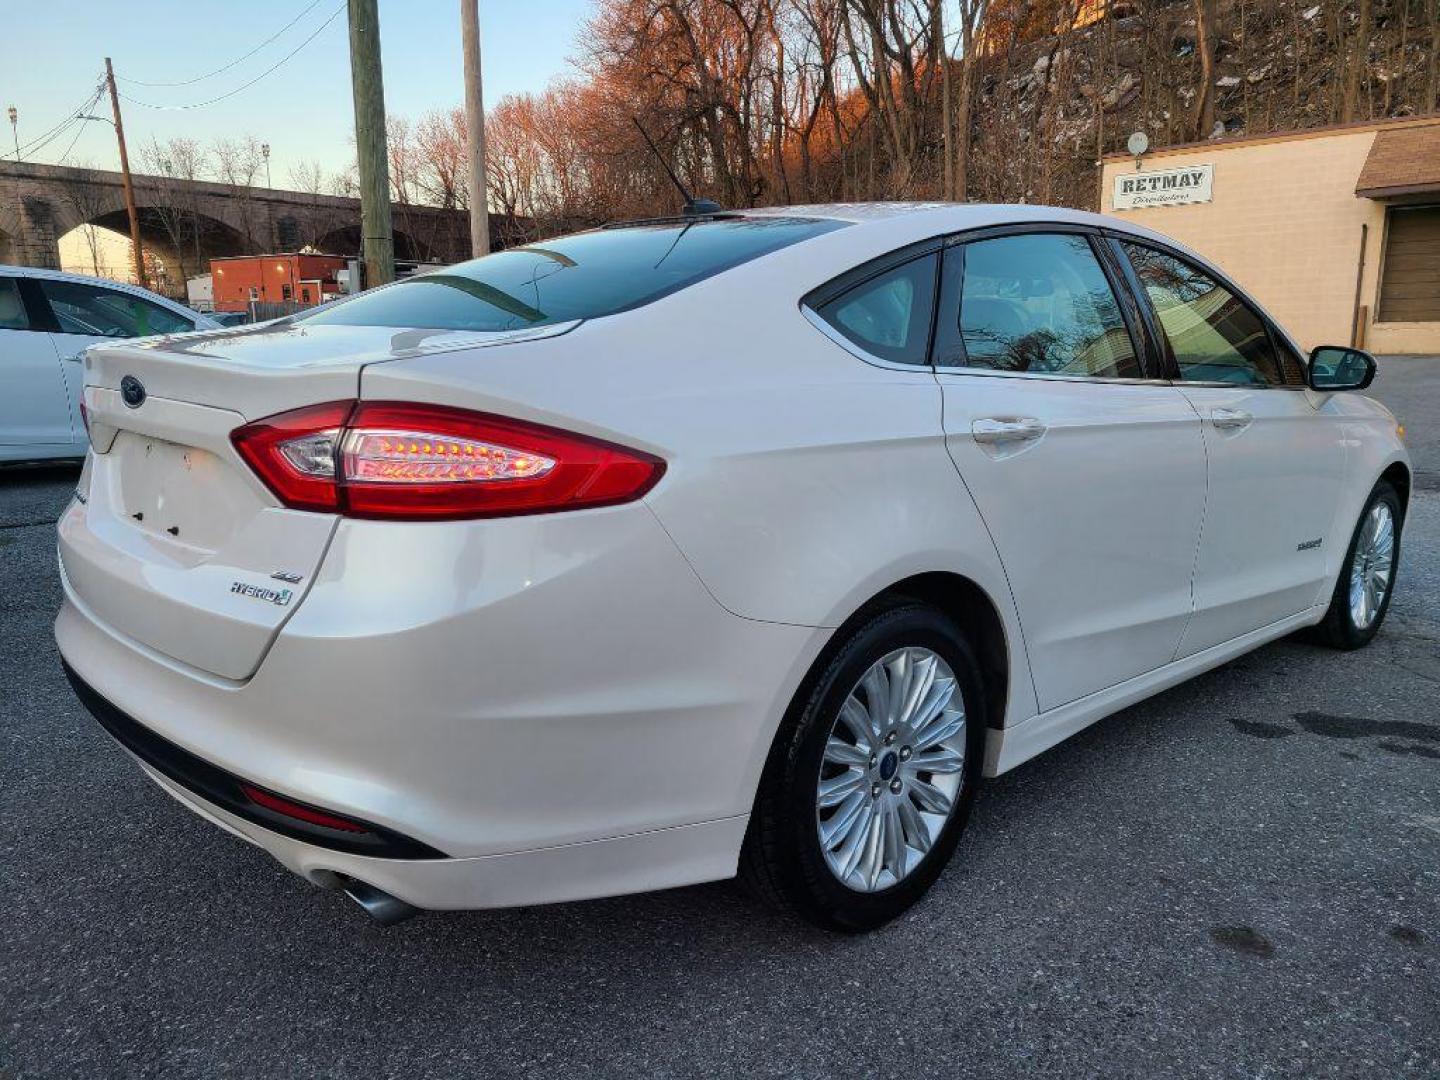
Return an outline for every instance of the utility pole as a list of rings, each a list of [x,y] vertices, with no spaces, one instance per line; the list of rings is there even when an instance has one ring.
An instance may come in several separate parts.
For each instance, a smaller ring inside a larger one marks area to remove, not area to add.
[[[365,269],[365,288],[371,288],[393,281],[395,276],[384,97],[377,0],[348,0],[349,29],[361,211],[362,256]]]
[[[12,134],[14,138],[15,150],[15,158],[18,164],[20,160],[20,152],[18,140],[18,111],[15,105],[11,104],[8,108],[8,117],[12,127]]]
[[[123,188],[131,237],[136,281],[141,287],[149,288],[144,266],[138,215],[129,165],[120,107],[111,58],[105,57],[106,77],[111,98],[120,160]]]
[[[479,0],[460,0],[462,33],[469,174],[469,204],[471,224],[472,255],[477,258],[489,253],[490,246],[485,165],[485,142],[479,16]]]
[[[273,250],[278,250],[280,246],[276,232],[274,218],[274,202],[268,193],[273,187],[270,171],[270,158],[271,148],[269,142],[264,142],[260,148],[266,174],[266,183],[267,193],[266,198],[268,246]]]

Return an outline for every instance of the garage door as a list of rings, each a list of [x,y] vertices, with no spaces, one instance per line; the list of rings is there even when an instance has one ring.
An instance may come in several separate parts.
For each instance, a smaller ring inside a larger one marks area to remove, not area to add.
[[[1388,215],[1388,225],[1378,317],[1381,322],[1419,322],[1440,321],[1440,206],[1390,208]]]

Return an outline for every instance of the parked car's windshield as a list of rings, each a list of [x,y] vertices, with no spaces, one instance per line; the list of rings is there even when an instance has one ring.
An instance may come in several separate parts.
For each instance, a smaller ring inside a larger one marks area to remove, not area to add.
[[[841,221],[774,217],[737,217],[619,227],[593,231],[507,250],[434,273],[422,275],[298,317],[302,323],[410,327],[473,331],[508,331],[617,313],[649,302],[749,260],[846,225]]]

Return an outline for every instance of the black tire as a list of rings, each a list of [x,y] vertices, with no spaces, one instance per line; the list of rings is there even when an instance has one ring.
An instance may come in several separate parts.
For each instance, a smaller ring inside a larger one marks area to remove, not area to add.
[[[1378,632],[1387,614],[1399,566],[1403,520],[1403,509],[1397,490],[1387,481],[1382,480],[1375,486],[1358,519],[1325,617],[1307,636],[1313,641],[1340,650],[1353,650],[1366,646]],[[1395,534],[1390,578],[1376,616],[1367,627],[1359,627],[1352,616],[1349,598],[1349,587],[1363,525],[1374,506],[1382,502],[1388,504],[1391,511]]]
[[[823,928],[854,933],[879,927],[911,907],[940,875],[962,834],[975,796],[984,750],[985,717],[980,669],[966,637],[950,618],[928,605],[906,600],[868,613],[843,630],[799,692],[779,730],[762,777],[740,861],[740,879],[768,904],[795,914]],[[875,892],[860,892],[843,884],[827,866],[818,833],[815,797],[824,749],[842,704],[871,665],[895,649],[920,645],[938,654],[953,669],[966,714],[965,762],[951,814],[922,860],[898,883]]]

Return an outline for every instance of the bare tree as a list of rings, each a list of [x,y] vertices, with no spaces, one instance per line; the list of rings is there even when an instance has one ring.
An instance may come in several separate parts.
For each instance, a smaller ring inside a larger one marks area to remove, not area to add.
[[[1357,101],[1362,73],[1368,75],[1372,24],[1372,0],[1358,0],[1358,15],[1357,24],[1350,44],[1348,60],[1345,66],[1345,86],[1341,117],[1342,122],[1349,122],[1356,118]]]
[[[1209,137],[1214,127],[1215,115],[1215,56],[1218,34],[1216,25],[1217,19],[1216,0],[1193,0],[1196,24],[1196,51],[1199,62],[1199,71],[1192,125],[1194,136],[1197,140]]]
[[[1345,116],[1415,114],[1439,104],[1440,0],[961,0],[595,0],[576,76],[539,93],[503,98],[488,116],[487,184],[492,205],[533,221],[532,233],[671,209],[676,199],[663,170],[633,128],[637,116],[688,187],[732,205],[832,198],[989,198],[1094,206],[1096,161],[1123,133],[1142,127],[1157,146],[1212,135],[1220,121],[1240,120],[1248,132],[1312,126]],[[433,113],[407,128],[392,166],[397,202],[460,207],[470,196],[456,167],[464,140],[445,113]]]
[[[216,174],[220,181],[231,186],[238,203],[243,235],[247,244],[253,249],[257,235],[258,212],[255,203],[256,182],[265,165],[260,140],[251,133],[241,137],[216,139],[212,145],[210,155]],[[273,232],[267,221],[263,235],[267,248],[273,241]]]
[[[1430,29],[1430,44],[1428,52],[1428,65],[1425,100],[1425,111],[1434,113],[1440,105],[1440,0],[1428,0],[1425,9]]]
[[[989,0],[959,0],[960,39],[962,60],[959,94],[952,197],[963,201],[968,198],[972,113],[976,60],[976,52],[980,43],[980,31],[985,25],[989,9]]]
[[[415,185],[419,195],[434,204],[449,209],[468,208],[468,143],[464,109],[458,106],[446,111],[433,110],[422,117],[414,129]]]
[[[141,147],[140,158],[143,168],[151,174],[154,194],[151,210],[169,239],[182,280],[199,274],[205,266],[206,232],[199,210],[199,198],[196,182],[203,179],[209,158],[197,140],[177,136],[163,143],[155,137]]]
[[[287,171],[292,184],[296,190],[310,194],[321,194],[327,191],[327,175],[322,165],[316,161],[300,161],[291,165]]]
[[[101,175],[89,162],[81,162],[72,167],[73,182],[60,186],[61,197],[74,213],[87,248],[93,273],[97,277],[106,276],[100,262],[100,238],[94,220],[112,206],[113,197],[103,184]]]

